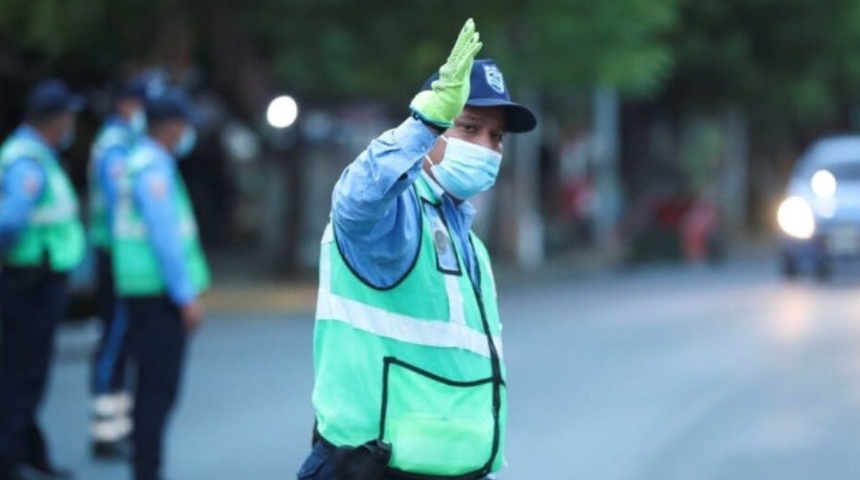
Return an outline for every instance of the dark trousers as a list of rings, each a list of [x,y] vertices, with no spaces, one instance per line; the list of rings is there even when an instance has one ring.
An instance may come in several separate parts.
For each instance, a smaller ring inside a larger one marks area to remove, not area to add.
[[[42,269],[5,268],[0,273],[0,479],[5,480],[4,476],[19,465],[25,463],[40,467],[49,466],[46,442],[35,418],[47,384],[53,349],[54,332],[65,311],[67,292],[65,276],[48,272]]]
[[[336,472],[332,461],[333,447],[322,442],[317,441],[314,445],[310,455],[307,458],[297,474],[297,480],[354,480],[352,479],[339,477]],[[391,474],[388,474],[378,480],[403,480],[402,478]],[[488,480],[491,477],[485,477],[484,480]]]
[[[128,316],[115,293],[114,278],[112,268],[112,262],[110,253],[101,249],[97,249],[96,257],[98,300],[98,317],[102,327],[101,338],[93,359],[91,386],[93,395],[123,392],[127,387],[126,381],[127,365],[127,348],[126,341],[128,326]]]
[[[133,415],[134,429],[132,436],[134,447],[134,480],[156,480],[160,477],[165,429],[168,417],[178,395],[186,341],[186,336],[179,308],[166,297],[136,297],[123,299],[129,313],[130,327],[128,342],[129,353],[137,367],[134,411]]]

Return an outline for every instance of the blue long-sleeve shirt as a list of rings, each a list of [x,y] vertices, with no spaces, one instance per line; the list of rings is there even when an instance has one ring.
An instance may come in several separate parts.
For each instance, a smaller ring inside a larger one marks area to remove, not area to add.
[[[47,175],[43,166],[34,158],[22,157],[14,160],[3,172],[0,195],[0,254],[4,253],[15,244],[20,233],[27,225],[28,219],[44,190]],[[10,137],[19,137],[36,140],[53,150],[35,130],[28,126],[22,125],[12,133]]]
[[[96,174],[98,185],[104,196],[106,206],[108,231],[112,231],[114,207],[119,196],[120,182],[124,175],[128,158],[132,145],[123,143],[115,143],[98,153],[98,157],[94,158],[97,167]],[[128,139],[135,139],[128,122],[118,116],[112,116],[105,122],[105,128],[120,128],[126,131]]]
[[[419,246],[422,231],[419,200],[409,188],[422,172],[422,161],[435,144],[436,138],[420,121],[410,118],[394,129],[387,131],[371,142],[367,149],[345,170],[334,189],[333,195],[332,220],[340,247],[349,263],[365,280],[378,287],[387,287],[399,280],[410,267]],[[438,186],[430,177],[426,176],[437,197],[441,200],[442,213],[461,252],[472,280],[477,283],[474,255],[468,237],[475,212],[473,206],[467,202],[457,203]]]
[[[132,187],[133,198],[139,208],[147,228],[148,236],[157,257],[167,288],[169,296],[174,303],[181,306],[191,303],[198,294],[193,285],[190,274],[184,261],[183,242],[178,208],[173,200],[177,186],[178,170],[173,156],[154,140],[147,138],[142,141],[138,148],[147,149],[155,159],[133,178]]]

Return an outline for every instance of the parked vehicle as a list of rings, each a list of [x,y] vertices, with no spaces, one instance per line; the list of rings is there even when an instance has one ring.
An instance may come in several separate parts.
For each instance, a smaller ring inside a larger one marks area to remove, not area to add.
[[[821,281],[831,277],[838,264],[860,259],[860,135],[823,138],[813,144],[799,159],[788,183],[786,197],[778,208],[777,219],[781,231],[780,252],[780,263],[782,274],[788,278],[793,278],[806,271],[810,271]]]

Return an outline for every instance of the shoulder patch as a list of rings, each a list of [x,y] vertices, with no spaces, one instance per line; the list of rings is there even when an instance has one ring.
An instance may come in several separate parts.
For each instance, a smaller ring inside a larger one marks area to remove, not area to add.
[[[112,163],[109,167],[108,174],[110,177],[116,179],[123,175],[125,169],[122,163],[117,161]]]
[[[147,180],[146,188],[152,198],[156,199],[160,199],[164,198],[167,194],[168,187],[166,178],[161,175],[151,175]]]
[[[38,192],[42,185],[42,180],[37,174],[32,172],[27,172],[23,179],[23,189],[25,193],[31,198],[36,196]]]

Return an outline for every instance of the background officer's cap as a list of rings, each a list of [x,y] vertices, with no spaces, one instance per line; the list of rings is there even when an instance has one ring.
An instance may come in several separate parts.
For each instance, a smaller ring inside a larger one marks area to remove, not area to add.
[[[55,79],[51,79],[40,82],[32,88],[27,98],[26,107],[26,115],[27,119],[36,121],[43,120],[64,112],[78,112],[84,107],[85,103],[84,98],[73,93],[66,83],[61,80]]]
[[[148,99],[156,97],[164,94],[167,87],[164,78],[160,75],[148,73],[136,75],[129,79],[120,91],[118,96],[121,98],[128,98],[144,102]]]
[[[152,97],[148,97],[145,102],[145,107],[147,119],[150,125],[154,125],[173,120],[183,120],[189,123],[196,123],[191,103],[188,97],[182,90],[175,88],[168,88],[160,95]]]

